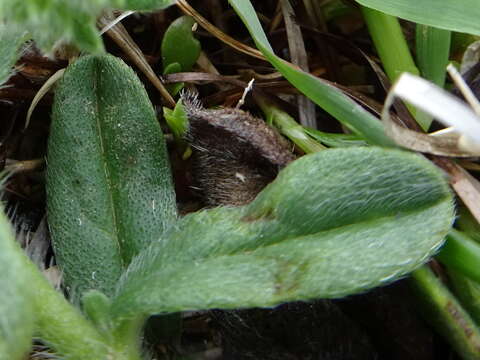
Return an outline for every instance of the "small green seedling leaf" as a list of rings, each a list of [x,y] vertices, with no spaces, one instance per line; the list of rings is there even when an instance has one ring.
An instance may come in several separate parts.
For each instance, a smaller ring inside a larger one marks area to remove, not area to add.
[[[190,71],[200,55],[201,47],[200,43],[193,35],[193,28],[195,21],[190,16],[182,16],[175,20],[168,28],[163,38],[161,48],[165,75],[185,71]],[[184,87],[184,83],[177,83],[168,86],[169,92],[174,96],[178,94]]]
[[[340,297],[360,292],[392,281],[407,274],[428,260],[441,245],[452,224],[454,216],[452,196],[442,173],[421,156],[397,150],[357,147],[353,148],[327,150],[300,158],[282,170],[276,180],[265,188],[250,205],[237,208],[216,208],[186,216],[157,243],[142,252],[132,263],[120,282],[112,306],[112,315],[120,319],[147,314],[214,308],[267,307],[290,301]]]
[[[200,55],[201,48],[200,43],[193,35],[192,28],[195,22],[194,19],[188,16],[182,16],[175,20],[168,28],[163,38],[161,47],[164,69],[164,73],[166,73],[167,67],[171,64],[176,63],[180,64],[181,71],[190,71]]]
[[[182,67],[181,66],[178,62],[175,62],[168,65],[167,65],[164,71],[164,75],[166,75],[180,72],[182,71]],[[179,83],[172,84],[166,85],[166,86],[172,96],[174,96],[178,94],[183,88],[185,83],[181,82]]]
[[[65,282],[73,293],[79,297],[85,290],[94,289],[110,294],[118,278],[133,257],[167,228],[176,220],[176,204],[164,139],[153,108],[143,86],[133,71],[117,58],[105,55],[83,57],[67,69],[56,90],[48,149],[47,190],[47,204],[49,221],[56,257],[64,273]]]
[[[31,280],[22,260],[26,259],[16,241],[11,228],[2,210],[0,212],[0,285],[1,289],[0,294],[0,359],[10,359],[15,360],[24,359],[26,352],[30,349],[34,328],[34,321],[35,319],[33,302],[35,295],[32,288]]]
[[[111,328],[111,320],[109,310],[110,312],[111,300],[107,296],[100,292],[96,290],[92,290],[85,293],[82,297],[82,303],[83,311],[87,316],[95,325],[101,332],[107,334]]]
[[[180,99],[175,106],[174,110],[169,109],[165,107],[163,108],[164,112],[164,116],[169,127],[177,140],[182,140],[185,136],[188,129],[188,119],[187,114],[185,108],[181,99]]]

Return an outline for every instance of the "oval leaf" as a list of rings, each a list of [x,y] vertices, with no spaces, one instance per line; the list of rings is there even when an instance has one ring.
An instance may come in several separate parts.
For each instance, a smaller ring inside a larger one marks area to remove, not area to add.
[[[113,314],[120,318],[142,313],[171,312],[196,309],[271,306],[288,301],[321,298],[334,298],[356,293],[398,279],[424,263],[440,246],[453,221],[453,208],[452,197],[447,184],[440,171],[422,157],[401,151],[376,148],[350,148],[328,150],[302,157],[283,170],[275,181],[264,189],[252,203],[242,208],[218,208],[187,216],[160,241],[136,258],[121,281],[113,305]]]
[[[176,218],[176,206],[168,160],[163,136],[147,94],[134,72],[120,60],[111,56],[91,56],[82,58],[68,68],[56,91],[48,149],[47,194],[49,222],[57,259],[64,272],[66,284],[79,294],[87,289],[97,289],[109,294],[118,278],[133,256],[165,230]]]
[[[180,71],[186,72],[190,70],[197,60],[200,54],[201,48],[200,43],[193,35],[192,28],[195,22],[190,16],[183,16],[178,18],[170,24],[163,38],[161,47],[164,70],[165,73],[172,73],[172,71],[168,72],[165,71],[169,65],[176,63],[180,64]]]

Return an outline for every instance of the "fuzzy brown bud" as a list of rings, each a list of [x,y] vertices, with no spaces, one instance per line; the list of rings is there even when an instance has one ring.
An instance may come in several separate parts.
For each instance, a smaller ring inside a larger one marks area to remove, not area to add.
[[[206,204],[210,206],[227,205],[242,205],[249,202],[270,182],[274,179],[280,169],[295,159],[286,140],[280,136],[276,130],[268,125],[263,121],[242,110],[230,108],[212,109],[204,109],[195,95],[186,93],[182,98],[186,108],[190,124],[187,140],[193,148],[194,172],[196,184],[203,194]]]

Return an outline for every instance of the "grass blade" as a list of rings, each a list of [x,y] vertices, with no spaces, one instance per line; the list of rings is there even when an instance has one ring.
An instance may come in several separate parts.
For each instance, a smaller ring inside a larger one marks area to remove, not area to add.
[[[275,55],[271,47],[256,15],[255,10],[249,0],[228,0],[243,21],[259,49],[273,66],[290,82],[299,90],[319,106],[330,114],[343,124],[354,132],[360,135],[371,144],[382,146],[394,146],[394,142],[386,136],[380,121],[333,86],[312,75],[301,70]]]
[[[478,21],[480,17],[480,8],[477,0],[424,0],[420,1],[404,0],[355,0],[360,4],[394,16],[418,23],[458,32],[480,35],[480,27]]]

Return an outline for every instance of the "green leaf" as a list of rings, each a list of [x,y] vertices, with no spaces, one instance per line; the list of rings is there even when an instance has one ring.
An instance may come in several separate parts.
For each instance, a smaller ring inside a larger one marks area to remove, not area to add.
[[[418,309],[428,323],[435,328],[438,333],[442,335],[445,339],[460,356],[463,360],[475,360],[480,358],[480,330],[471,317],[461,305],[455,297],[443,283],[432,271],[428,266],[424,266],[412,273],[411,280],[412,289],[417,298]]]
[[[449,30],[480,35],[480,26],[478,20],[480,17],[480,8],[477,0],[424,0],[420,1],[412,0],[355,0],[360,4],[410,21]]]
[[[229,2],[243,21],[255,42],[257,47],[277,70],[292,84],[299,90],[319,106],[343,124],[354,132],[360,135],[370,143],[382,146],[395,146],[392,140],[388,138],[384,132],[383,127],[380,121],[332,85],[323,80],[301,70],[280,58],[275,55],[269,43],[257,17],[254,9],[249,0],[229,0]]]
[[[12,74],[12,68],[20,56],[20,52],[19,50],[22,44],[25,40],[25,31],[20,30],[13,26],[8,26],[4,24],[0,23],[0,44],[2,44],[0,48],[0,86],[7,81]]]
[[[68,303],[61,293],[53,289],[44,276],[26,256],[16,242],[5,216],[0,212],[0,348],[0,359],[24,359],[25,354],[31,347],[33,335],[40,338],[54,350],[72,360],[95,359],[104,359],[114,352],[100,335],[72,305]],[[116,358],[123,359],[115,353]]]
[[[447,269],[449,280],[449,285],[451,285],[456,295],[462,304],[476,323],[477,325],[480,324],[480,305],[478,299],[480,299],[480,284],[477,282],[472,280],[461,273],[449,268]]]
[[[26,352],[30,349],[34,328],[34,322],[35,318],[33,304],[35,295],[32,290],[31,281],[29,274],[24,265],[22,251],[16,242],[10,226],[2,210],[0,210],[0,285],[1,289],[0,294],[0,358],[5,359],[24,359]]]
[[[379,55],[386,73],[393,84],[403,72],[408,72],[415,75],[419,75],[419,71],[414,62],[398,19],[389,15],[367,8],[362,8],[362,13],[377,51]]]
[[[92,290],[85,293],[82,298],[82,307],[83,311],[87,316],[95,325],[97,329],[103,333],[108,334],[111,328],[111,320],[109,315],[109,311],[111,303],[110,299],[102,293],[96,290]]]
[[[193,35],[192,28],[196,20],[188,16],[181,16],[171,23],[164,35],[162,42],[161,50],[164,69],[167,69],[168,66],[174,63],[180,64],[181,70],[185,72],[190,71],[200,55],[201,48],[200,43]]]
[[[144,251],[134,260],[121,281],[112,305],[112,314],[118,318],[126,318],[146,314],[213,308],[266,307],[289,301],[340,297],[360,292],[397,279],[426,262],[442,243],[453,222],[453,208],[452,197],[445,179],[438,169],[422,157],[401,151],[376,148],[354,148],[327,150],[305,156],[297,160],[284,169],[273,183],[266,187],[250,205],[237,208],[217,208],[186,216],[157,243]]]
[[[188,130],[189,123],[188,118],[185,107],[183,103],[182,99],[180,99],[175,106],[174,111],[166,107],[163,108],[164,116],[169,127],[177,140],[183,140]]]
[[[360,146],[364,146],[368,145],[358,136],[353,134],[329,133],[324,132],[314,129],[305,128],[305,132],[312,137],[318,141],[330,147],[343,147]]]
[[[442,263],[468,277],[480,283],[480,270],[478,266],[480,259],[480,244],[463,233],[454,229],[452,229],[449,234],[445,245],[437,257]]]
[[[451,41],[451,32],[446,30],[440,29],[425,25],[419,25],[416,26],[416,38],[417,62],[422,74],[422,76],[431,81],[440,87],[444,87],[445,81],[446,68],[448,64]]]
[[[163,70],[164,75],[181,72],[182,68],[180,64],[176,62],[172,63],[171,63],[165,67],[164,72]],[[166,87],[172,96],[174,96],[178,94],[184,87],[184,83],[183,82],[179,82],[179,83],[170,84],[166,85]]]
[[[176,3],[176,0],[121,0],[125,3],[122,8],[133,10],[158,10],[166,8]]]
[[[144,247],[152,241],[176,220],[176,206],[164,138],[145,89],[133,71],[117,58],[105,55],[83,57],[69,67],[56,90],[48,149],[47,188],[47,204],[49,221],[56,257],[64,273],[65,282],[74,294],[79,295],[87,289],[97,289],[109,296],[118,278],[133,257]]]
[[[96,19],[105,10],[113,9],[146,10],[162,9],[174,4],[176,0],[85,0],[77,1],[55,0],[9,0],[0,2],[0,21],[6,21],[30,32],[39,46],[47,52],[51,51],[54,45],[61,41],[75,45],[81,50],[93,53],[103,52],[103,43],[96,25]]]
[[[98,52],[103,50],[103,45],[95,24],[96,18],[106,4],[106,1],[97,0],[79,1],[50,0],[41,2],[34,0],[15,0],[0,2],[0,18],[18,26],[18,27],[28,31],[33,35],[34,39],[39,46],[49,52],[57,41],[74,42],[80,49],[91,52]]]

